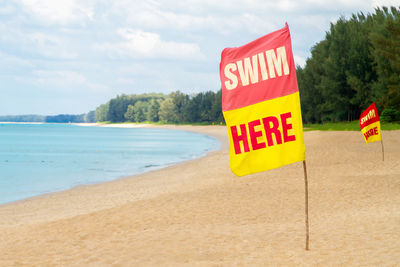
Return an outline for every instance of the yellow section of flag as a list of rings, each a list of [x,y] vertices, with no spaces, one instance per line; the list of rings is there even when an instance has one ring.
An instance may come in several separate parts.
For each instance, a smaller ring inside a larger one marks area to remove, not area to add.
[[[223,112],[227,124],[230,146],[230,153],[231,169],[236,175],[240,176],[272,169],[296,162],[305,160],[305,151],[301,113],[300,105],[299,92],[285,96],[276,98],[241,108]]]
[[[376,122],[370,124],[361,129],[362,133],[367,144],[370,142],[381,141],[382,139],[381,134],[381,130],[380,121],[376,121]]]

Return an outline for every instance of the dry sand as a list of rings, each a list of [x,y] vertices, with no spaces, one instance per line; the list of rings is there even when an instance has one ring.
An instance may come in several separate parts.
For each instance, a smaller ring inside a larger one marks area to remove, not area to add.
[[[305,234],[304,219],[304,185],[302,163],[297,163],[270,171],[240,178],[234,177],[229,168],[226,128],[217,126],[181,126],[172,128],[201,132],[218,137],[223,143],[222,149],[205,157],[161,170],[91,186],[84,186],[15,203],[0,206],[0,266],[104,265],[127,266],[400,266],[400,131],[388,131],[383,133],[386,160],[382,163],[380,142],[366,146],[360,132],[305,132],[307,165],[309,177],[310,225],[310,251],[304,251]]]

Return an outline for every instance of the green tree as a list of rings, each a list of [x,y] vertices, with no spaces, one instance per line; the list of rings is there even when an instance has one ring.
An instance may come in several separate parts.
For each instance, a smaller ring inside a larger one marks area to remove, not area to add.
[[[199,93],[202,94],[203,94],[202,100],[200,103],[200,111],[201,121],[206,122],[212,122],[213,120],[212,109],[212,105],[214,97],[214,93],[212,91],[208,91],[204,93]]]
[[[142,122],[146,120],[147,108],[147,103],[149,102],[137,101],[133,107],[134,111],[134,118],[136,122]]]
[[[224,122],[224,120],[222,110],[222,91],[221,89],[215,94],[214,94],[211,106],[211,118],[213,122],[214,120],[217,124],[220,123]]]
[[[157,122],[159,121],[159,117],[160,105],[159,100],[155,99],[151,99],[148,105],[147,120],[153,122]]]
[[[84,121],[89,123],[94,122],[95,122],[95,111],[92,111],[88,112],[88,113],[84,115]]]
[[[399,10],[393,7],[389,10],[388,8],[377,9],[375,14],[364,15],[363,13],[353,15],[350,19],[340,18],[336,23],[332,24],[324,39],[313,47],[311,53],[311,58],[307,59],[305,68],[297,67],[297,75],[301,98],[302,113],[304,122],[338,121],[358,119],[362,110],[373,102],[377,103],[378,109],[387,108],[398,110],[400,115],[400,49],[400,33]]]
[[[202,96],[202,94],[201,93],[191,96],[185,109],[186,117],[188,121],[193,123],[202,121],[201,120],[200,113],[200,107]]]
[[[175,104],[174,103],[172,98],[168,98],[164,100],[160,105],[159,117],[161,121],[166,122],[177,123],[179,122],[177,112],[178,110]]]
[[[109,112],[109,102],[105,103],[107,104],[103,104],[96,108],[95,113],[95,121],[108,121],[110,120],[108,116]]]
[[[188,114],[187,110],[190,103],[189,98],[189,96],[179,91],[177,91],[170,94],[170,98],[171,98],[176,110],[177,121],[180,122],[188,122]]]
[[[124,115],[125,119],[132,122],[135,122],[135,110],[133,105],[129,105],[125,114]]]
[[[394,111],[398,114],[392,120],[400,120],[399,116],[400,114],[400,11],[393,7],[389,9],[384,7],[383,9],[377,9],[375,17],[376,23],[374,24],[375,30],[370,36],[373,47],[372,51],[378,74],[378,81],[375,87],[381,97],[377,101],[378,107],[380,106],[388,110]]]
[[[110,121],[113,122],[121,122],[125,121],[125,117],[124,116],[126,112],[129,105],[134,105],[136,101],[134,98],[128,96],[123,94],[123,95],[118,96],[115,98],[110,100],[109,105],[109,111],[108,116]]]

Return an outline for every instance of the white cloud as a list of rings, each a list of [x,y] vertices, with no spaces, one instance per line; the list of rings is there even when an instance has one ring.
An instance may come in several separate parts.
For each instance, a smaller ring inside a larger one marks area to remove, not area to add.
[[[98,83],[94,83],[90,82],[88,83],[87,84],[87,90],[91,93],[99,93],[108,94],[112,92],[111,88],[103,84]]]
[[[328,25],[332,16],[339,17],[349,11],[354,11],[370,9],[370,2],[363,0],[347,1],[349,0],[337,0],[340,2],[328,2],[325,0],[305,0],[301,1],[289,0],[277,1],[253,0],[241,1],[237,0],[227,1],[206,1],[190,0],[185,2],[177,1],[145,1],[138,3],[130,1],[114,1],[110,12],[121,16],[126,19],[126,23],[133,28],[139,28],[156,32],[160,31],[177,32],[181,32],[187,36],[190,33],[195,33],[200,35],[206,32],[209,34],[215,33],[227,36],[242,32],[245,32],[258,35],[262,35],[279,28],[287,21],[292,20],[301,25],[303,24],[302,20],[296,18],[300,16],[307,17],[311,16],[328,17]],[[310,24],[316,27],[321,27],[319,21],[315,21],[317,22]]]
[[[134,79],[126,78],[119,78],[115,81],[118,83],[124,85],[135,85],[136,83]]]
[[[293,57],[294,57],[294,61],[296,66],[299,65],[302,67],[304,67],[306,62],[306,59],[304,57],[294,54]]]
[[[45,91],[52,91],[56,90],[59,92],[70,94],[87,94],[85,93],[94,94],[110,94],[112,91],[110,87],[104,84],[98,82],[94,82],[86,78],[86,76],[82,74],[75,71],[65,70],[37,70],[33,72],[33,76],[29,82],[36,84],[40,88]]]
[[[27,44],[24,48],[32,51],[32,48],[36,52],[42,55],[50,58],[71,59],[77,58],[78,54],[72,51],[68,45],[68,41],[64,37],[60,37],[39,32],[34,32],[36,33],[31,33],[27,35],[26,40]]]
[[[14,6],[9,3],[1,3],[0,6],[0,15],[10,15],[14,13],[16,12],[14,11],[16,11]]]
[[[0,44],[3,48],[12,48],[10,50],[18,57],[22,57],[27,58],[32,57],[39,58],[37,57],[56,59],[76,59],[79,55],[78,51],[82,45],[79,39],[76,38],[77,34],[73,32],[71,33],[62,29],[54,31],[55,30],[50,30],[40,27],[26,27],[25,25],[19,26],[24,23],[23,22],[8,21],[0,22]]]
[[[277,4],[267,2],[249,1],[244,2],[240,1],[200,1],[193,0],[184,2],[176,1],[164,1],[160,2],[150,1],[145,1],[138,3],[130,1],[114,1],[110,12],[116,14],[125,18],[128,25],[135,28],[172,31],[191,32],[207,31],[222,34],[230,33],[244,29],[252,31],[256,28],[264,27],[262,25],[269,24],[270,19],[274,13],[271,12]],[[257,23],[253,24],[255,15],[258,18]]]
[[[167,41],[161,40],[159,33],[147,32],[140,30],[122,28],[116,32],[125,40],[121,42],[112,43],[96,44],[95,48],[99,50],[108,52],[110,56],[138,58],[148,58],[171,59],[181,59],[200,60],[204,59],[204,55],[201,53],[200,48],[197,44],[184,42]]]
[[[281,1],[277,1],[276,4],[277,8],[283,11],[293,11],[298,9],[298,5],[300,1],[290,0],[279,0]]]
[[[215,23],[218,19],[216,17],[207,15],[194,15],[190,14],[182,13],[178,10],[173,12],[160,9],[146,9],[144,10],[135,11],[135,16],[127,16],[127,22],[131,25],[137,25],[141,27],[156,29],[172,29],[184,31],[196,31],[200,29],[208,28],[215,25]],[[220,23],[223,21],[219,21]]]
[[[372,7],[380,7],[384,6],[388,7],[392,6],[399,7],[400,5],[400,4],[398,0],[373,0],[372,3]]]
[[[68,87],[72,85],[77,85],[82,84],[86,82],[86,78],[83,75],[73,71],[60,70],[56,71],[41,70],[37,70],[33,72],[36,82],[47,87],[50,87],[55,86],[65,88],[63,87]]]
[[[23,58],[12,55],[7,54],[0,51],[0,60],[3,64],[0,65],[0,67],[3,66],[8,69],[16,67],[19,68],[33,67],[34,66],[31,61],[27,60]]]
[[[24,10],[38,20],[49,24],[54,23],[58,24],[65,25],[72,23],[81,23],[88,19],[92,20],[94,13],[94,9],[92,1],[63,0],[20,0]]]

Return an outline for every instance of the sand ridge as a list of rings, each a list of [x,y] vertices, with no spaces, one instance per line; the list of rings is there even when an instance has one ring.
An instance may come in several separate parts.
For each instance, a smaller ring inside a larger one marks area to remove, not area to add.
[[[223,142],[221,150],[209,154],[205,157],[160,170],[101,184],[77,187],[73,189],[0,206],[0,266],[90,265],[151,266],[397,266],[400,262],[400,131],[384,131],[385,161],[381,160],[380,143],[373,143],[366,146],[360,132],[305,132],[307,167],[309,180],[310,224],[310,251],[304,251],[305,232],[304,225],[304,185],[302,163],[296,163],[277,169],[240,178],[233,175],[230,170],[226,126],[162,126],[168,128],[198,132],[215,136]]]

